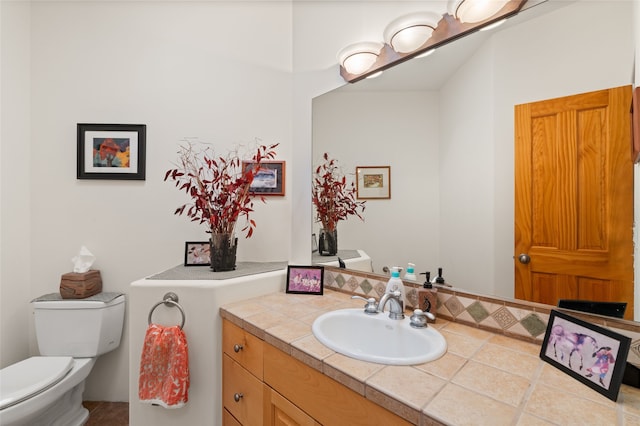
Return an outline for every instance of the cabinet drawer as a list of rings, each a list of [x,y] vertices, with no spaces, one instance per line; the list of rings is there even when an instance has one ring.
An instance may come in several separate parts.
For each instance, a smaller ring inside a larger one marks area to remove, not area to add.
[[[263,426],[263,416],[264,384],[235,361],[228,354],[223,354],[223,394],[222,399],[224,407],[243,425],[259,426]]]
[[[259,379],[262,380],[263,376],[263,341],[230,322],[224,319],[223,324],[223,352],[240,364]]]

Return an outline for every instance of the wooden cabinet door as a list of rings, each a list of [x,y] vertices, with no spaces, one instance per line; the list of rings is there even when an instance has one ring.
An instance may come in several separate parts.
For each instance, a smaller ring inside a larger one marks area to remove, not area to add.
[[[632,92],[630,86],[610,89],[515,106],[515,298],[554,305],[561,299],[628,302],[625,318],[633,319],[633,166],[631,158],[631,135],[630,112]]]
[[[268,426],[321,426],[316,421],[277,392],[271,388],[267,387],[265,414],[265,424]]]

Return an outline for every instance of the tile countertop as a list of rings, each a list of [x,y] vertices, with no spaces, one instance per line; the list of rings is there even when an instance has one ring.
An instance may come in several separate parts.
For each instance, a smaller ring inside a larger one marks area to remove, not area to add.
[[[324,346],[312,334],[311,326],[316,317],[325,312],[337,309],[362,307],[364,302],[350,299],[350,295],[325,289],[324,296],[277,293],[223,306],[220,311],[221,316],[378,404],[417,425],[445,424],[450,425],[560,425],[568,424],[591,425],[640,425],[640,390],[623,384],[616,403],[539,359],[540,346],[438,318],[433,326],[442,333],[448,344],[447,354],[435,361],[415,366],[391,366],[361,361],[344,356]]]

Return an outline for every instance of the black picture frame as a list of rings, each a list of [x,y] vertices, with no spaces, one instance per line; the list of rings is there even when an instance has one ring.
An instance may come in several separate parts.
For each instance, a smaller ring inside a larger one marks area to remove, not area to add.
[[[211,264],[210,251],[210,241],[187,241],[185,244],[184,263],[184,266],[208,266]]]
[[[260,170],[255,177],[250,187],[250,195],[271,196],[285,196],[285,174],[286,168],[285,161],[260,161]],[[248,167],[252,167],[255,163],[251,161],[243,161],[243,170],[246,171]],[[260,179],[263,174],[265,175],[267,179]]]
[[[556,310],[552,309],[540,353],[540,358],[555,367],[610,399],[616,402],[622,381],[626,364],[631,341],[629,337],[620,334],[571,316]]]
[[[303,294],[322,295],[324,286],[324,266],[309,266],[289,265],[287,270],[286,293]]]
[[[115,124],[77,123],[77,179],[130,180],[145,180],[146,148],[146,124]]]

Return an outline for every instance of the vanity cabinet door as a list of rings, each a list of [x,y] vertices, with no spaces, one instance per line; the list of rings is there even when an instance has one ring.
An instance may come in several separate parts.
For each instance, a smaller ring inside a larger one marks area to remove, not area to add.
[[[223,426],[242,426],[229,412],[226,408],[223,411]]]
[[[268,426],[321,426],[316,421],[277,392],[271,388],[267,387],[265,414],[265,424]]]
[[[263,426],[263,410],[265,397],[264,384],[244,368],[225,353],[223,357],[223,405],[242,425],[249,426]]]

